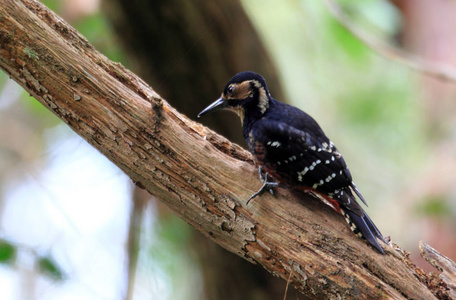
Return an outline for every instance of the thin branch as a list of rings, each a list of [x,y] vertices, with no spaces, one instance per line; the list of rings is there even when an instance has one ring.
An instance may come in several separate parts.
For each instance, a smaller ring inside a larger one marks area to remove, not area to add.
[[[290,274],[289,274],[286,286],[284,293],[284,297],[283,300],[286,300],[288,290],[289,284],[290,286],[290,281],[293,271],[291,268]]]
[[[126,272],[127,282],[125,300],[130,300],[134,299],[134,291],[139,251],[141,244],[141,230],[144,210],[150,197],[146,197],[146,192],[136,187],[132,196],[132,205],[130,213],[128,236],[126,242],[127,268]]]
[[[434,63],[413,54],[400,49],[373,37],[354,24],[350,19],[343,11],[341,7],[333,0],[324,0],[324,2],[334,18],[354,36],[364,44],[375,52],[384,57],[391,60],[402,64],[416,71],[447,81],[456,82],[456,68],[447,65]]]

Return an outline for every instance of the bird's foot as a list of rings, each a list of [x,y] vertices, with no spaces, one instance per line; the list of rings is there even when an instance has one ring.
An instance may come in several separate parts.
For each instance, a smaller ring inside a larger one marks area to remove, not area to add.
[[[263,176],[263,172],[261,167],[260,166],[258,170],[259,172],[259,176],[260,180],[263,184],[261,188],[255,193],[246,201],[246,205],[254,198],[262,193],[267,190],[271,195],[275,196],[274,191],[273,189],[279,186],[277,182],[268,181],[268,173],[264,173],[266,174]]]

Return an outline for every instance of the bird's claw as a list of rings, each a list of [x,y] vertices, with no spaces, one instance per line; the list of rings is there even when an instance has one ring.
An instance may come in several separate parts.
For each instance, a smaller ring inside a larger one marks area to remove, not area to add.
[[[263,184],[261,188],[255,193],[246,201],[246,205],[248,205],[248,204],[252,199],[261,194],[266,190],[268,190],[271,195],[275,196],[274,191],[273,189],[277,187],[279,183],[275,182],[268,181],[268,173],[265,173],[264,178],[263,175],[262,169],[263,168],[259,167],[259,176],[260,180]]]

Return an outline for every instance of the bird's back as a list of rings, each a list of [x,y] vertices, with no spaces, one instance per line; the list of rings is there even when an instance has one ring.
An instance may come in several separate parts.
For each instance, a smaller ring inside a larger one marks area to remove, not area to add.
[[[318,124],[311,116],[299,109],[287,104],[272,100],[269,109],[261,118],[250,124],[245,133],[247,144],[259,163],[265,165],[266,169],[270,169],[271,175],[283,185],[293,187],[309,187],[329,193],[335,190],[349,186],[352,180],[351,176],[342,157],[335,147],[326,136]],[[326,184],[320,184],[322,179]]]

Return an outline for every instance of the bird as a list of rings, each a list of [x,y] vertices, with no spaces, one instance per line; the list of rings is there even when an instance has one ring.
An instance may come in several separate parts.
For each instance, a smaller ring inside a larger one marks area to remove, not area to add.
[[[381,254],[386,254],[377,239],[387,244],[381,233],[357,201],[356,197],[367,206],[366,201],[354,183],[350,172],[342,155],[333,143],[325,134],[317,122],[309,115],[298,108],[276,100],[271,96],[264,78],[251,70],[237,74],[230,79],[224,88],[221,97],[200,112],[198,117],[224,109],[235,112],[241,119],[243,134],[249,150],[253,155],[255,163],[259,166],[259,177],[263,184],[259,191],[254,194],[247,200],[246,205],[252,199],[265,191],[273,192],[276,187],[281,187],[309,192],[315,195],[344,217],[353,232],[365,240]]]

